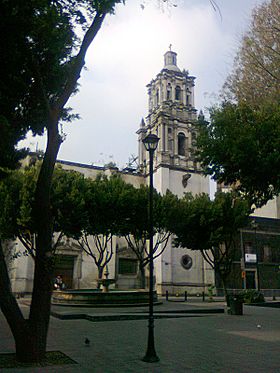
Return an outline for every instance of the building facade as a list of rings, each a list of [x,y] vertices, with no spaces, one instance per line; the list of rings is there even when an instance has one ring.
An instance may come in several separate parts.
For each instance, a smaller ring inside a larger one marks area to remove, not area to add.
[[[231,271],[227,283],[228,288],[233,289],[250,289],[261,290],[265,296],[271,297],[280,295],[280,231],[280,219],[255,216],[251,216],[247,225],[240,230],[236,238],[237,248]],[[223,293],[222,284],[218,276],[216,276],[215,282],[218,293]]]

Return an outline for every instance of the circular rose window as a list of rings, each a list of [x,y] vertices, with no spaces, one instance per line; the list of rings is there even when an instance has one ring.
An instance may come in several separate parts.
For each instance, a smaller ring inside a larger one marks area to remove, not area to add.
[[[181,259],[181,264],[183,268],[188,270],[189,269],[192,267],[192,258],[188,255],[183,255]]]

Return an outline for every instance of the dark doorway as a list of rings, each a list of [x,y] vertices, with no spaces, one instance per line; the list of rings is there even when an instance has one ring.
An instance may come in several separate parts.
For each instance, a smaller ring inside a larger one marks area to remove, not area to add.
[[[246,289],[256,289],[255,272],[256,271],[246,271]]]
[[[59,275],[62,277],[62,280],[65,285],[66,288],[72,288],[73,284],[73,273],[75,256],[65,255],[57,255],[56,257],[55,268],[54,273],[55,277]]]

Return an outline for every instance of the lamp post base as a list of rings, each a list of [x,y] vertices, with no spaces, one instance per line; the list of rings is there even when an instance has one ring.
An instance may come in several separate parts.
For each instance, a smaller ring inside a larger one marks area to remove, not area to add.
[[[142,361],[152,363],[158,362],[160,360],[156,353],[155,349],[154,340],[154,333],[153,318],[152,320],[148,320],[150,321],[148,339],[148,344],[145,356],[142,359]]]
[[[158,356],[154,353],[155,354],[147,353],[142,359],[142,361],[152,363],[159,362],[160,360]]]

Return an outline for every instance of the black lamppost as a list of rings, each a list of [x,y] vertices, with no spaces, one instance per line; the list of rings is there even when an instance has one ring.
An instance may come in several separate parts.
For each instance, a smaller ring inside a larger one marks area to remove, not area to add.
[[[158,144],[159,138],[154,134],[148,134],[143,140],[144,145],[146,149],[149,153],[149,176],[150,180],[149,197],[149,315],[148,330],[149,328],[148,337],[148,344],[146,354],[142,360],[146,362],[158,362],[159,360],[155,350],[154,341],[154,327],[153,304],[153,271],[154,267],[153,262],[153,156]]]

